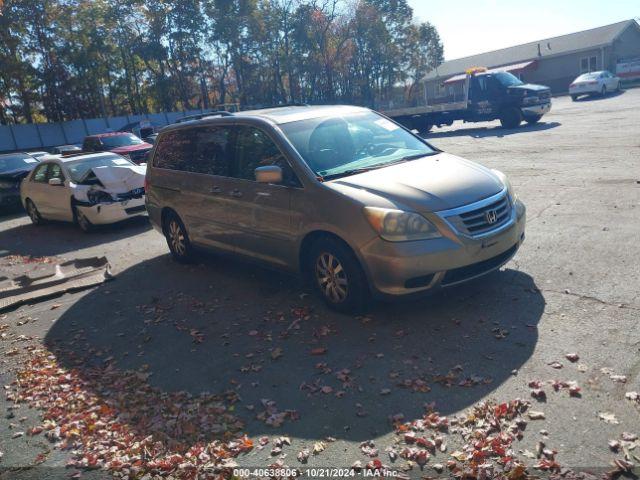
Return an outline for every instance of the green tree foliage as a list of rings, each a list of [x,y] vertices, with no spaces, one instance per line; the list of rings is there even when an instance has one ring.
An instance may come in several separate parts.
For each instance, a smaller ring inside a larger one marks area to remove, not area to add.
[[[295,102],[316,103],[352,103],[378,107],[390,103],[418,101],[420,89],[415,87],[422,76],[443,61],[443,46],[433,25],[416,21],[406,0],[4,0],[0,0],[0,123],[65,120],[184,109],[229,107],[229,103],[244,108]]]

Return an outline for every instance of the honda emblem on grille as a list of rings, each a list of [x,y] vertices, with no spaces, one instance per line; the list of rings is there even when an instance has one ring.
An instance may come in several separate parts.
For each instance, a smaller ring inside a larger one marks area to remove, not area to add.
[[[488,224],[492,224],[496,223],[497,219],[497,211],[495,210],[489,210],[485,212],[485,218]]]

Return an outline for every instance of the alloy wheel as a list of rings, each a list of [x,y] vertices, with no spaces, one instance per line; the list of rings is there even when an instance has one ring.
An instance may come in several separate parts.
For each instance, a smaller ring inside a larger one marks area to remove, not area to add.
[[[175,220],[171,220],[169,227],[169,238],[171,246],[175,253],[180,256],[185,256],[187,247],[186,246],[185,236],[179,223]]]
[[[321,290],[328,300],[334,303],[341,303],[347,298],[348,292],[348,279],[343,266],[339,259],[334,255],[325,251],[319,255],[316,262],[316,279]]]

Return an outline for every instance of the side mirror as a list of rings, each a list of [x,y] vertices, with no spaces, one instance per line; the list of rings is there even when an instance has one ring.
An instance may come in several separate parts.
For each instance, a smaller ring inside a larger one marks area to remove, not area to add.
[[[283,179],[283,173],[281,168],[277,166],[263,166],[255,169],[255,177],[257,182],[262,183],[272,183],[274,184],[281,183]]]
[[[62,179],[58,178],[51,178],[50,180],[49,178],[48,184],[54,186],[62,186],[63,184]]]

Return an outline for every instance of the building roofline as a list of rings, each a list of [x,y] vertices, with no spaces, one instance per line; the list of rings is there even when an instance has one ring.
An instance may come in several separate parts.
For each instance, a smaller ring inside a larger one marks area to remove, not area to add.
[[[488,55],[503,51],[528,45],[532,45],[538,43],[551,42],[559,38],[565,37],[570,35],[579,34],[608,27],[619,24],[627,24],[611,41],[594,45],[591,45],[569,51],[545,55],[519,59],[518,61],[526,61],[553,58],[558,56],[574,54],[583,51],[600,48],[611,45],[630,27],[634,24],[636,28],[640,29],[640,24],[634,19],[629,19],[584,30],[533,41],[527,42],[485,52],[481,52],[473,55],[446,60],[443,64],[450,62],[457,61],[471,60],[480,55]],[[437,74],[437,67],[436,67],[423,77],[423,81],[427,81],[434,80],[439,78],[452,76],[464,73],[464,70],[442,75]],[[500,66],[507,65],[514,62],[503,63],[505,64],[493,65],[481,65],[489,68],[499,68]]]

